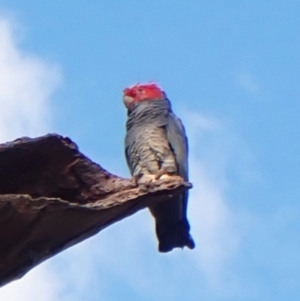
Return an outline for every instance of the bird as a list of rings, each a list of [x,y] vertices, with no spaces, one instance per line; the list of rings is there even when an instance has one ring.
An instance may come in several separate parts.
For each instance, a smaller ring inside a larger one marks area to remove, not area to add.
[[[155,82],[141,84],[136,84],[123,90],[123,102],[127,110],[126,134],[125,139],[125,155],[128,167],[133,178],[136,182],[148,180],[153,181],[175,175],[180,176],[186,181],[188,181],[188,141],[185,130],[181,120],[176,116],[172,110],[171,103],[166,94]],[[187,216],[188,194],[188,190],[163,202],[149,206],[150,211],[155,219],[156,234],[158,239],[158,251],[164,253],[169,252],[176,248],[182,248],[187,247],[190,249],[195,249],[195,243],[190,233],[190,227]]]

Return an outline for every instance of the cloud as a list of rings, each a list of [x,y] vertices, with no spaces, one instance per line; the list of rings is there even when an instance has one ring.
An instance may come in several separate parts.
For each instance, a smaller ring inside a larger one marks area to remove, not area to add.
[[[224,129],[224,125],[219,121],[194,112],[186,112],[184,118],[189,137],[190,145],[190,179],[194,186],[190,193],[189,212],[192,228],[192,232],[197,239],[197,247],[193,255],[194,260],[196,261],[208,284],[214,292],[224,294],[224,290],[230,290],[230,283],[226,280],[226,271],[230,265],[230,262],[238,250],[239,240],[239,233],[235,230],[236,219],[235,214],[228,204],[226,193],[226,189],[228,185],[227,170],[230,159],[230,143],[226,140],[231,136]]]
[[[15,22],[10,19],[0,17],[0,128],[0,141],[5,142],[21,136],[34,136],[46,133],[51,127],[51,97],[61,81],[61,74],[57,66],[46,62],[45,60],[22,49],[17,36],[21,28],[17,26]],[[0,299],[7,301],[30,301],[34,300],[47,301],[51,301],[58,300],[57,296],[60,290],[61,285],[51,271],[47,265],[41,265],[21,280],[12,283],[0,289]]]
[[[62,284],[59,280],[49,268],[49,266],[42,265],[36,268],[30,272],[21,280],[13,282],[8,285],[4,286],[0,291],[0,299],[7,301],[31,301],[35,300],[46,301],[52,301],[59,300],[58,297],[60,292],[62,288]]]
[[[46,62],[37,56],[23,50],[18,40],[17,24],[10,19],[0,18],[0,108],[0,141],[4,141],[16,138],[23,135],[27,135],[34,136],[42,134],[48,131],[51,125],[51,114],[49,114],[50,106],[50,98],[61,81],[61,75],[58,66]]]

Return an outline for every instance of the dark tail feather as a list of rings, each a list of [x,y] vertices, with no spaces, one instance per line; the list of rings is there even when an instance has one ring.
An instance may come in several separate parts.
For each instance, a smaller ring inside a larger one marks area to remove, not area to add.
[[[159,242],[159,252],[168,252],[172,250],[174,248],[181,248],[188,247],[189,249],[193,249],[195,248],[195,244],[193,239],[189,233],[189,228],[190,228],[188,223],[185,219],[185,221],[181,221],[175,224],[171,227],[164,234],[160,234],[159,224],[157,224],[157,234]]]

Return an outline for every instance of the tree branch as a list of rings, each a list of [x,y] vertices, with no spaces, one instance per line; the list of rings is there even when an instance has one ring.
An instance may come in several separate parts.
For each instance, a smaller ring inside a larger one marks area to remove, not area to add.
[[[38,264],[65,249],[97,233],[106,227],[152,204],[164,201],[185,190],[191,188],[191,184],[185,182],[179,177],[174,177],[168,181],[160,180],[152,183],[135,186],[129,179],[125,179],[109,173],[80,153],[77,147],[70,139],[53,134],[34,139],[26,138],[18,139],[12,142],[0,145],[0,286],[4,285],[21,277]]]

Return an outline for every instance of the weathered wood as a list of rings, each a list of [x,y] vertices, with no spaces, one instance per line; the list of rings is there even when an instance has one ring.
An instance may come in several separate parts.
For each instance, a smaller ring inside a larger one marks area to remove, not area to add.
[[[161,180],[151,183],[135,186],[131,180],[122,178],[110,173],[84,156],[70,139],[53,134],[34,139],[22,138],[9,143],[0,145],[0,286],[4,285],[21,277],[38,264],[61,251],[95,234],[104,228],[156,202],[161,202],[187,189],[191,188],[191,184],[185,182],[179,177],[173,177],[168,180]]]

